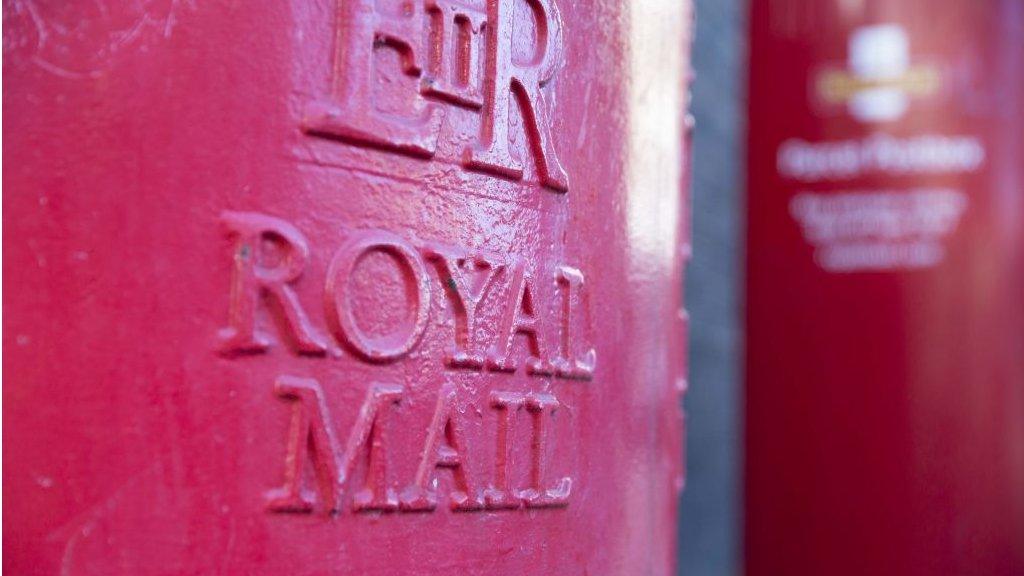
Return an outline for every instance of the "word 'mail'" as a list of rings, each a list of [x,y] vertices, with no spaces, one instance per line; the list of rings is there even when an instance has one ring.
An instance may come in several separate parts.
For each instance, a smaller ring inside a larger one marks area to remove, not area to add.
[[[395,362],[417,347],[429,324],[434,277],[451,304],[454,323],[453,338],[444,359],[446,367],[512,373],[524,365],[526,374],[573,379],[592,379],[596,360],[595,349],[578,344],[580,293],[585,281],[582,272],[569,266],[555,265],[543,283],[523,260],[476,253],[454,247],[430,244],[416,247],[389,231],[373,229],[347,232],[344,244],[333,255],[324,284],[325,321],[335,339],[357,358],[372,363]],[[227,212],[221,218],[234,240],[228,326],[220,330],[221,352],[229,354],[265,352],[271,344],[268,336],[259,330],[256,319],[258,307],[265,306],[281,319],[274,324],[300,355],[325,355],[333,344],[312,322],[292,287],[304,272],[310,253],[306,239],[300,231],[285,221],[262,214]],[[350,280],[365,260],[374,254],[386,256],[409,282],[402,302],[380,298],[380,306],[411,311],[411,322],[388,328],[389,333],[368,333],[357,319],[354,291],[360,290]],[[483,302],[501,274],[507,287],[501,310],[490,310],[495,325],[482,327]],[[557,332],[551,333],[544,310],[556,311]],[[525,343],[525,361],[521,362],[516,346]],[[491,342],[480,341],[490,333]]]
[[[446,472],[451,474],[451,490],[447,496],[451,509],[458,511],[497,510],[562,507],[568,504],[572,483],[568,476],[550,482],[545,475],[543,455],[548,438],[546,421],[560,403],[553,395],[545,393],[492,392],[490,398],[495,432],[496,454],[490,469],[490,480],[484,489],[475,480],[483,471],[474,467],[456,403],[456,392],[449,384],[440,389],[435,410],[423,441],[423,447],[414,477],[397,492],[388,472],[395,447],[417,442],[415,438],[392,439],[390,421],[400,413],[405,388],[395,385],[372,385],[342,448],[335,436],[333,423],[320,386],[316,380],[282,375],[276,382],[276,393],[292,406],[285,461],[284,485],[266,495],[268,509],[273,512],[309,513],[317,508],[316,493],[324,513],[339,512],[349,492],[353,511],[387,511],[426,512],[435,510],[439,503],[436,475]],[[517,414],[523,406],[532,419],[532,439],[528,447],[530,472],[527,486],[510,487],[514,431]],[[305,489],[304,472],[307,468],[307,457],[315,474],[316,492]],[[360,483],[353,476],[363,467],[365,472]]]

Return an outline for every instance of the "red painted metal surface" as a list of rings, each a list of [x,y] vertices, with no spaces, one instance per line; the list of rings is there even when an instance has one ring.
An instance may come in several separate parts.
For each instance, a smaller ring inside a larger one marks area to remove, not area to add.
[[[681,297],[683,116],[689,21],[687,4],[492,0],[390,2],[320,0],[288,3],[212,2],[6,3],[4,18],[4,461],[4,568],[17,574],[641,574],[669,574],[674,567],[675,498],[682,485],[680,392],[684,389]]]
[[[808,2],[753,1],[751,19],[746,438],[746,572],[751,575],[850,574],[952,574],[1007,575],[1024,573],[1024,221],[1024,27],[1024,4],[1016,1],[868,2]]]

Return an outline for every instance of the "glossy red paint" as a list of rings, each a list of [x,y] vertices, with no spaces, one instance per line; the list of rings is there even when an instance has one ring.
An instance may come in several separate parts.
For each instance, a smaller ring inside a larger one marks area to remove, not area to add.
[[[684,367],[680,285],[686,248],[682,166],[689,18],[687,2],[418,1],[323,0],[287,3],[8,3],[4,17],[4,345],[4,568],[17,574],[667,574],[673,571],[677,493],[682,486],[680,393]]]
[[[1024,180],[1024,29],[1024,3],[1012,1],[921,1],[809,2],[753,1],[751,17],[746,434],[746,572],[751,575],[942,574],[1012,575],[1024,573]]]

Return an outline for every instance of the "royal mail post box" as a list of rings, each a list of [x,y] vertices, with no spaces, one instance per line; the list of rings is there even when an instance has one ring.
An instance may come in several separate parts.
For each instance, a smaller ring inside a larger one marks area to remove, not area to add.
[[[682,485],[680,396],[684,386],[681,284],[685,239],[683,131],[690,17],[688,3],[544,0],[319,0],[311,2],[157,2],[9,4],[4,14],[4,453],[4,567],[13,574],[668,574],[673,570],[677,495]]]
[[[1024,575],[1024,157],[1024,3],[1017,1],[755,1],[751,12],[746,387],[746,572],[751,575]]]

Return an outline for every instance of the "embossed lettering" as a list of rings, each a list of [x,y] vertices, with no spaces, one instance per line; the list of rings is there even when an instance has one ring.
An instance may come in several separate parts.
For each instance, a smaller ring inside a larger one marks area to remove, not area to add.
[[[511,392],[492,392],[490,396],[491,407],[498,413],[496,436],[497,441],[493,482],[484,492],[485,502],[488,509],[511,509],[518,508],[522,502],[512,493],[509,487],[509,470],[512,464],[511,435],[514,428],[513,422],[519,409],[523,406],[526,397],[522,394]]]
[[[531,464],[530,487],[524,490],[519,491],[517,495],[521,498],[526,506],[532,508],[567,506],[572,482],[570,477],[562,477],[554,487],[545,488],[545,471],[544,467],[546,447],[548,439],[548,427],[546,423],[545,413],[552,413],[559,405],[559,401],[551,394],[532,394],[527,397],[526,404],[527,409],[531,414],[533,422],[533,432],[531,448]]]
[[[525,62],[519,62],[513,57],[514,27],[514,2],[507,0],[488,0],[488,18],[487,27],[488,45],[485,69],[485,98],[478,144],[464,150],[464,163],[470,167],[517,179],[522,177],[522,162],[513,148],[509,132],[511,107],[513,95],[520,111],[530,150],[533,155],[542,184],[558,191],[568,191],[568,178],[557,157],[551,140],[549,110],[541,88],[551,80],[561,60],[561,22],[554,7],[541,0],[529,0],[530,11],[536,22],[536,44],[533,55]]]
[[[290,402],[293,409],[288,434],[285,463],[285,478],[283,487],[268,493],[267,509],[276,512],[292,512],[307,513],[312,511],[314,503],[312,494],[303,489],[302,480],[307,451],[310,455],[324,507],[330,512],[337,511],[340,501],[339,466],[337,459],[337,445],[321,388],[316,380],[282,375],[276,380],[275,387],[276,394]]]
[[[435,509],[437,502],[437,493],[430,485],[435,469],[440,468],[451,469],[455,488],[450,493],[451,506],[455,510],[464,511],[477,510],[481,508],[480,498],[472,484],[466,469],[467,450],[462,428],[454,411],[456,395],[453,385],[446,384],[439,394],[437,406],[428,434],[421,461],[413,484],[404,491],[402,497],[402,509],[412,511],[429,511]]]
[[[423,94],[437,96],[458,105],[473,108],[480,108],[483,103],[481,88],[481,63],[478,37],[485,26],[486,15],[453,0],[426,0],[426,7],[431,20],[431,44],[432,52],[428,69],[424,71],[420,89]]]
[[[515,0],[487,0],[485,13],[457,0],[407,0],[396,4],[394,13],[378,9],[376,0],[336,0],[337,47],[333,59],[333,84],[328,97],[306,106],[302,126],[306,133],[428,158],[437,152],[443,111],[441,102],[481,112],[477,133],[454,135],[461,141],[476,140],[463,148],[461,162],[465,167],[507,178],[522,179],[524,170],[515,141],[524,138],[542,185],[560,192],[568,191],[568,178],[554,150],[551,134],[551,111],[544,92],[563,60],[562,24],[554,4],[546,0],[527,0],[526,17],[534,19],[531,27],[515,22]],[[382,82],[375,51],[383,49],[393,50],[400,56],[400,74],[418,79],[418,91],[408,114],[379,109],[373,89],[397,84],[392,80]],[[510,133],[513,108],[520,110],[523,136]],[[522,59],[514,54],[514,47],[529,44],[530,54]]]
[[[301,232],[285,221],[265,215],[253,213],[225,212],[220,219],[235,240],[229,311],[229,326],[220,331],[221,351],[225,353],[263,352],[270,346],[267,338],[258,332],[256,324],[256,308],[263,299],[273,300],[276,312],[280,312],[295,347],[302,354],[322,354],[328,349],[324,339],[313,327],[289,284],[294,283],[302,274],[308,258],[307,242]]]
[[[352,350],[364,359],[373,362],[389,362],[404,356],[418,343],[427,325],[430,307],[430,287],[426,268],[417,251],[398,236],[381,230],[370,230],[353,233],[344,246],[336,254],[329,267],[326,290],[326,305],[328,321],[335,335]],[[415,295],[413,324],[403,331],[400,326],[394,333],[373,337],[367,335],[356,321],[349,293],[349,278],[363,257],[374,251],[380,251],[393,256],[400,264],[406,282],[412,285],[412,291]]]
[[[504,268],[504,264],[494,264],[481,256],[467,256],[453,249],[437,246],[429,246],[423,249],[427,259],[435,263],[439,276],[446,288],[453,306],[455,321],[455,344],[446,354],[445,363],[451,367],[480,369],[484,366],[485,358],[478,342],[476,315],[478,306],[486,294],[497,272]],[[470,268],[469,273],[465,272],[465,267]]]
[[[552,375],[553,369],[547,358],[541,330],[533,281],[525,263],[519,260],[513,266],[510,298],[498,330],[498,339],[492,347],[488,356],[488,367],[499,371],[514,372],[519,364],[511,357],[516,336],[521,335],[527,339],[530,355],[527,359],[527,373],[541,375]]]
[[[365,468],[364,479],[352,498],[352,511],[381,511],[426,512],[435,510],[439,501],[437,473],[441,470],[451,471],[450,508],[455,511],[497,510],[562,507],[568,505],[572,484],[571,477],[562,477],[551,486],[547,481],[550,423],[560,402],[551,394],[497,391],[490,394],[490,405],[496,413],[496,449],[492,480],[482,492],[477,489],[467,462],[469,452],[457,402],[457,390],[450,382],[442,386],[413,481],[398,497],[388,477],[391,413],[402,399],[405,390],[399,385],[374,384],[369,389],[343,450],[339,452],[334,430],[321,387],[316,380],[291,376],[280,376],[275,383],[276,394],[288,402],[291,412],[287,433],[283,486],[267,492],[267,509],[272,512],[309,513],[317,508],[316,493],[320,495],[320,507],[328,514],[340,512],[344,491],[354,483],[354,472]],[[514,431],[517,415],[524,406],[531,418],[528,485],[513,489],[511,477],[515,454]],[[314,471],[316,490],[307,489],[303,477],[308,466]]]
[[[559,287],[562,296],[561,329],[559,344],[559,356],[553,361],[557,375],[564,378],[588,379],[592,377],[596,360],[596,351],[592,348],[588,349],[581,357],[576,357],[573,347],[572,328],[574,316],[573,311],[578,308],[579,292],[584,283],[583,274],[577,269],[566,266],[559,266],[555,273],[556,283]]]
[[[344,486],[350,478],[362,448],[366,446],[366,478],[364,487],[353,495],[353,508],[358,511],[367,510],[395,510],[398,505],[397,495],[387,482],[387,428],[386,423],[390,406],[397,404],[403,395],[402,386],[376,384],[371,387],[347,441],[339,477],[339,485]]]
[[[339,510],[342,489],[350,479],[361,450],[366,445],[366,484],[353,496],[353,509],[358,510],[391,510],[397,508],[397,499],[394,490],[387,485],[386,425],[387,406],[398,402],[402,394],[402,387],[379,385],[372,386],[349,436],[341,462],[337,459],[338,451],[333,428],[320,385],[316,380],[282,375],[275,384],[277,394],[292,403],[292,416],[289,428],[285,466],[284,486],[268,494],[268,509],[275,512],[312,512],[314,505],[312,494],[303,489],[302,477],[307,452],[311,457],[324,507],[331,513]]]
[[[349,231],[328,266],[324,294],[326,323],[338,343],[363,361],[386,364],[403,358],[418,346],[430,325],[432,276],[427,269],[430,262],[452,309],[453,343],[444,350],[443,361],[446,367],[512,373],[519,369],[522,350],[517,350],[516,341],[525,343],[525,370],[528,375],[587,380],[593,377],[597,351],[584,343],[588,325],[584,320],[583,273],[565,265],[554,267],[554,282],[546,285],[535,282],[530,264],[524,259],[505,260],[503,256],[430,242],[414,246],[396,234],[378,229]],[[288,223],[262,214],[228,212],[222,217],[235,240],[228,326],[219,332],[223,354],[266,351],[269,339],[257,330],[256,307],[263,303],[280,318],[275,322],[297,353],[321,355],[338,349],[313,326],[299,302],[292,285],[299,279],[310,255],[303,235]],[[498,277],[507,281],[508,289],[503,291],[493,332],[480,324],[482,303],[493,300]],[[557,311],[553,319],[543,317],[552,309]],[[541,297],[556,299],[547,303]]]
[[[311,134],[388,148],[418,156],[431,156],[435,152],[441,119],[441,111],[437,105],[424,102],[417,102],[418,109],[409,118],[383,113],[374,105],[373,88],[375,83],[374,50],[383,47],[391,48],[400,53],[403,73],[416,78],[421,74],[420,56],[422,52],[423,8],[420,1],[407,2],[401,14],[391,16],[377,10],[375,0],[336,0],[337,28],[342,31],[335,57],[335,84],[332,98],[314,103],[307,109],[302,128]]]

